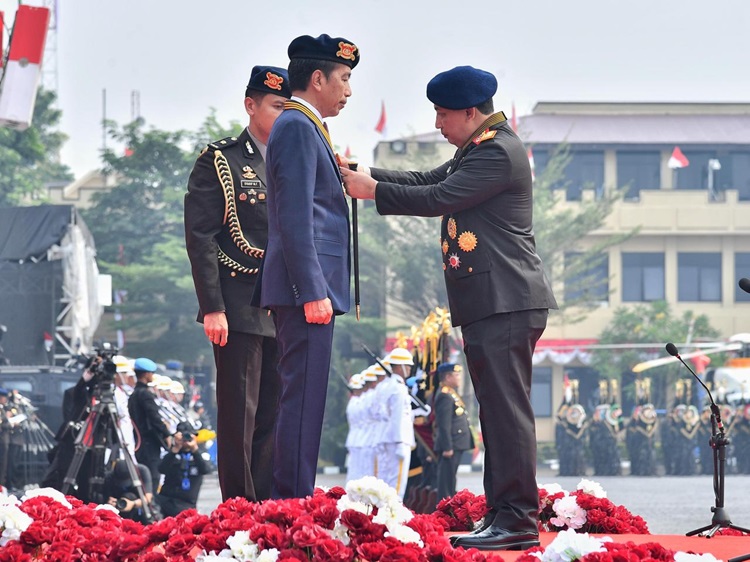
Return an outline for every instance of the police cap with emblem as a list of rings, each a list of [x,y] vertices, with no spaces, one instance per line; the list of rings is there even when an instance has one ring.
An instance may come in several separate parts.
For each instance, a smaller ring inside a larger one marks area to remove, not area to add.
[[[468,66],[459,66],[450,70],[439,73],[428,84],[426,90],[428,99],[437,106],[447,109],[457,110],[475,107],[492,98],[497,90],[497,81],[494,75],[488,72]]]
[[[437,370],[439,375],[444,376],[447,374],[455,372],[460,374],[463,370],[463,367],[461,365],[450,363],[444,363],[439,365]]]
[[[273,66],[254,66],[251,72],[251,76],[248,83],[245,96],[248,97],[254,91],[267,94],[275,94],[286,98],[290,98],[292,94],[289,85],[288,73],[285,69]]]
[[[338,37],[331,37],[325,33],[315,38],[308,35],[298,37],[291,42],[288,48],[288,55],[290,59],[302,59],[325,60],[341,63],[353,69],[358,63],[360,58],[359,49],[350,41],[344,38]]]

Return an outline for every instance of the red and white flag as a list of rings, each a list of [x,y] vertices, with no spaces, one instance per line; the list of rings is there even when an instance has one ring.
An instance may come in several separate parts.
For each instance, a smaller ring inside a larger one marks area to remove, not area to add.
[[[0,68],[2,68],[4,61],[3,62],[4,56],[3,42],[4,20],[4,12],[0,11]]]
[[[386,125],[386,112],[384,102],[381,102],[381,113],[378,121],[374,130],[382,135],[385,135]]]
[[[8,61],[4,74],[2,92],[0,92],[0,124],[23,130],[31,124],[38,86],[41,76],[41,67],[50,15],[49,9],[21,4],[18,9],[9,49]]]
[[[351,157],[352,153],[349,145],[347,145],[345,150],[344,155],[347,159]]]
[[[517,122],[517,117],[515,105],[516,104],[512,103],[511,116],[511,126],[513,131],[516,132],[518,131]]]
[[[671,156],[668,162],[668,166],[672,169],[677,169],[686,167],[689,165],[689,161],[685,155],[682,152],[679,147],[675,146]]]

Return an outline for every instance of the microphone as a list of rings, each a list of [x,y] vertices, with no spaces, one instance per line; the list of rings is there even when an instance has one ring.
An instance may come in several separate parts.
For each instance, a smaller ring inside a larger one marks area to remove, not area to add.
[[[750,279],[746,278],[741,278],[738,283],[739,287],[746,293],[750,293]]]
[[[722,434],[724,430],[723,423],[720,417],[719,409],[714,401],[710,391],[700,378],[686,362],[682,359],[676,346],[670,342],[665,347],[667,352],[672,356],[677,358],[690,372],[706,391],[711,403],[711,410],[716,418],[718,431],[719,430]],[[750,280],[744,278],[739,282],[746,281],[750,290]]]

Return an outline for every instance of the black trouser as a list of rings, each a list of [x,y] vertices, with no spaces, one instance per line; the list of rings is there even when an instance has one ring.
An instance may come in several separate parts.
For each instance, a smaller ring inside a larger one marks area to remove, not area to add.
[[[176,516],[183,511],[196,508],[196,504],[188,502],[184,500],[166,496],[160,494],[154,497],[157,504],[158,504],[162,515],[166,517]]]
[[[536,439],[534,415],[530,399],[532,372],[532,357],[536,343],[546,328],[548,312],[546,308],[493,315],[462,327],[466,360],[480,408],[480,422],[485,449],[484,486],[487,504],[497,512],[495,524],[510,531],[537,532],[538,491],[536,481]]]
[[[230,332],[225,347],[213,345],[217,372],[217,469],[223,500],[235,497],[244,497],[252,501],[270,498],[273,472],[274,430],[276,418],[280,385],[277,369],[277,347],[275,338],[238,332]]]
[[[439,501],[444,498],[453,496],[456,492],[456,475],[463,451],[454,450],[452,457],[445,457],[438,453],[439,457],[437,465],[437,500]]]

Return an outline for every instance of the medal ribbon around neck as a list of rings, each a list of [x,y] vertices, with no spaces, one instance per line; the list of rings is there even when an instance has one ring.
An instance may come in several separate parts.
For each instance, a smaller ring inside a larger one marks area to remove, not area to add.
[[[285,110],[292,109],[300,111],[310,119],[318,128],[326,140],[332,152],[334,152],[333,145],[327,130],[321,120],[307,107],[303,104],[292,100],[289,100],[284,103]]]

